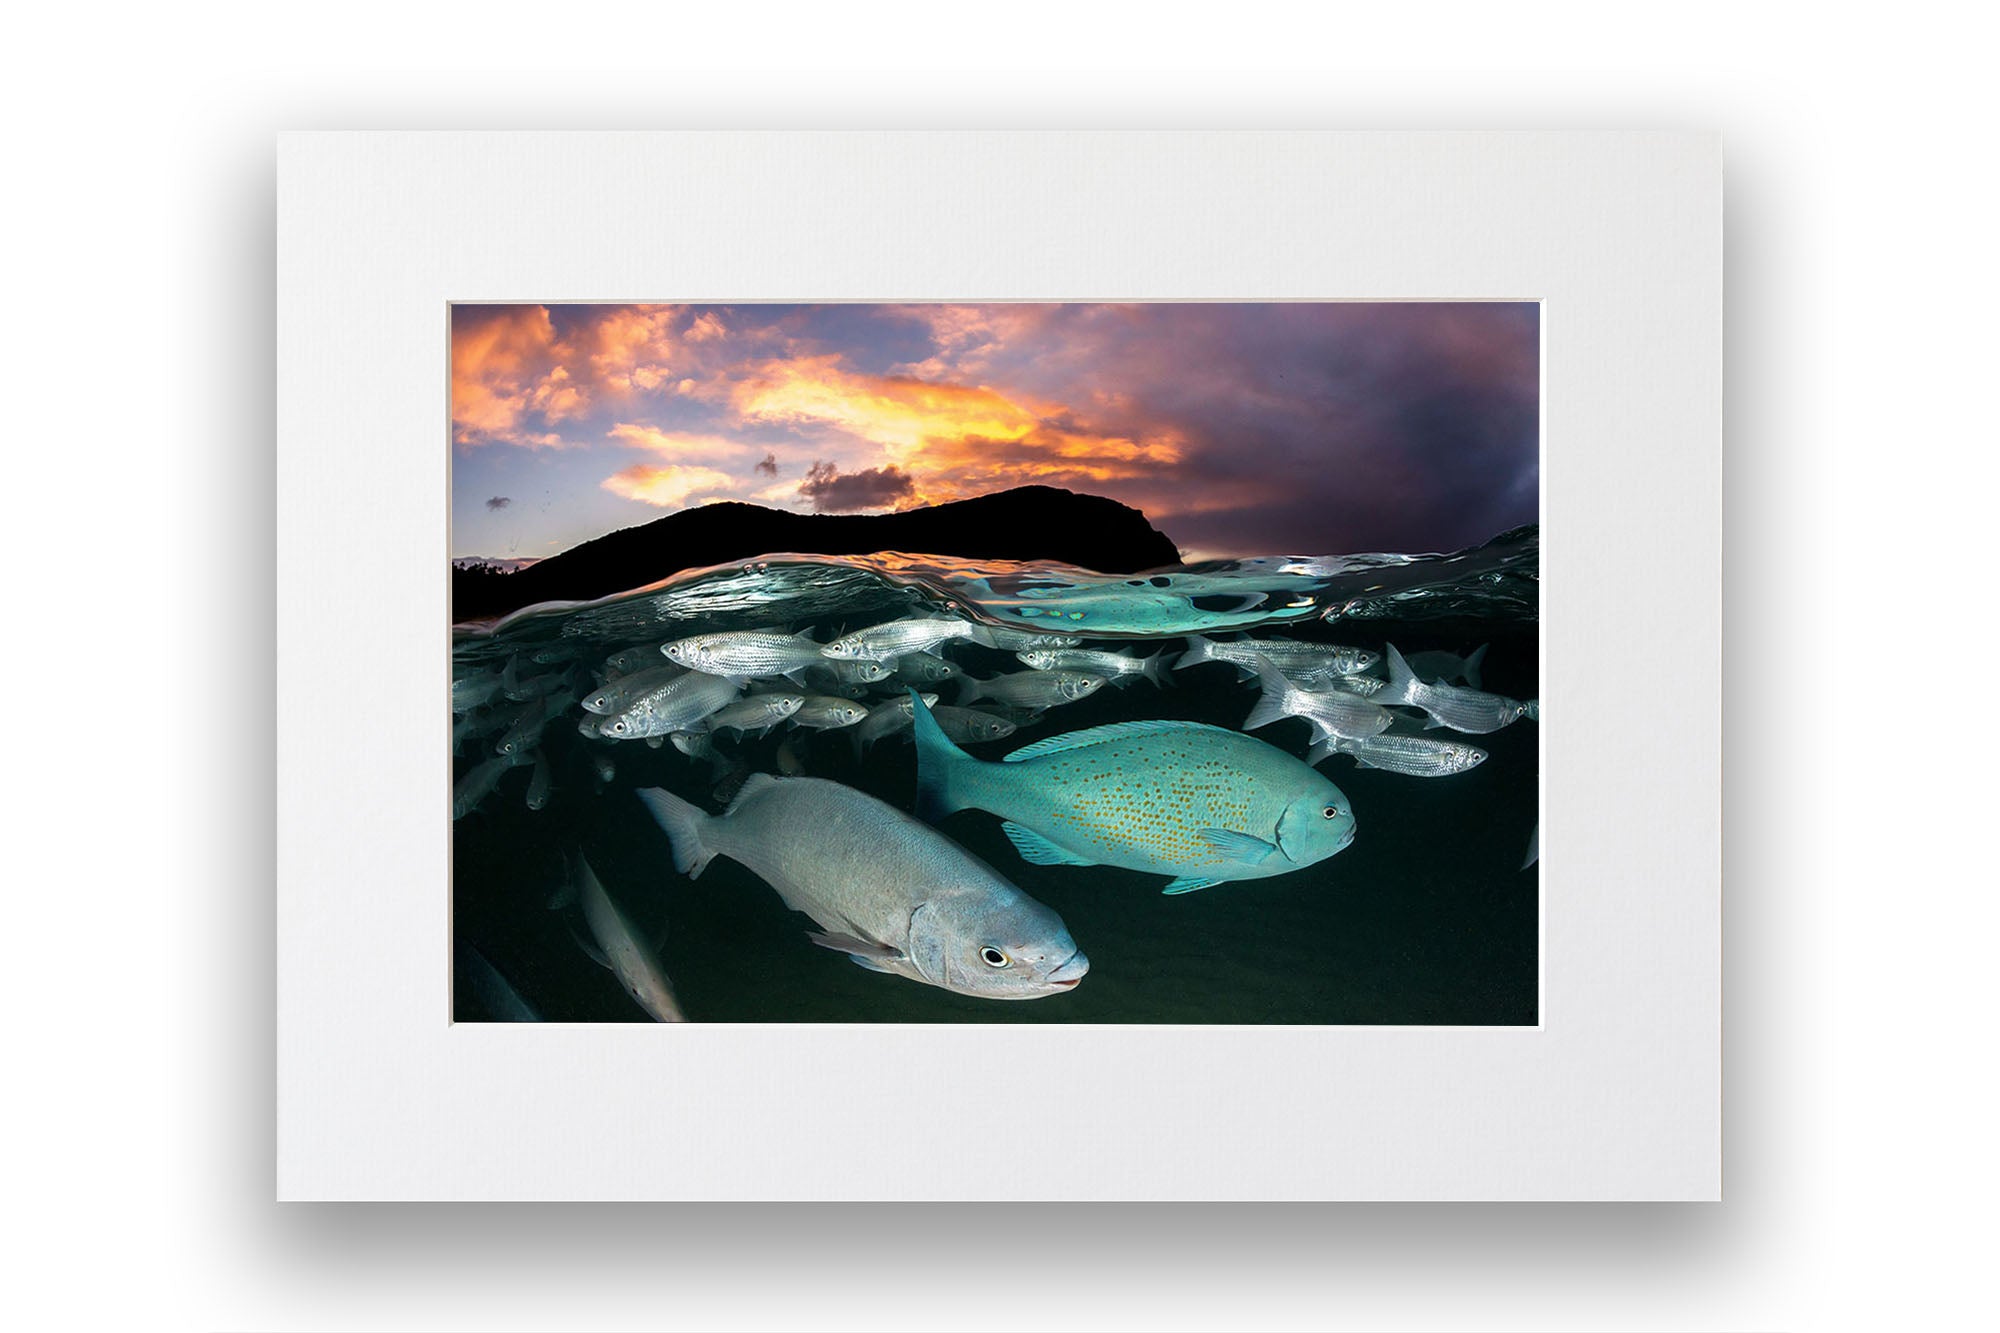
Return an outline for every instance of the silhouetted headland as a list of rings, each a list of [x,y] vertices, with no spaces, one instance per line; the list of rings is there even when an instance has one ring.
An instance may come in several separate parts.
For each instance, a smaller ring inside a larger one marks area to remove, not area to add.
[[[737,502],[717,503],[677,512],[641,526],[616,531],[512,573],[453,568],[452,614],[455,621],[491,618],[544,601],[592,599],[643,586],[684,570],[781,553],[851,556],[893,551],[986,560],[1052,560],[1107,573],[1133,573],[1179,564],[1179,549],[1138,510],[1105,498],[1041,486],[1026,486],[957,502],[880,515],[805,515]]]

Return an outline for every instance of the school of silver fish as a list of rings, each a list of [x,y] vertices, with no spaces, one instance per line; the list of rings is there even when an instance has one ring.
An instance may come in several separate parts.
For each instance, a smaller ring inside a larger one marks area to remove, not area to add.
[[[1361,833],[1355,804],[1317,766],[1344,755],[1360,768],[1431,779],[1467,772],[1489,757],[1478,745],[1432,733],[1486,734],[1539,714],[1539,705],[1480,690],[1485,645],[1465,654],[1370,649],[1268,635],[1175,635],[1179,648],[1086,647],[1083,636],[994,626],[943,614],[887,620],[825,641],[776,625],[621,646],[592,662],[568,643],[513,652],[502,664],[463,665],[452,682],[453,753],[468,760],[453,787],[453,820],[468,818],[494,797],[515,767],[530,770],[521,800],[538,812],[566,791],[602,796],[617,778],[616,746],[637,740],[708,765],[718,814],[657,786],[634,789],[668,840],[663,859],[692,879],[717,855],[742,864],[818,927],[809,938],[868,969],[975,997],[1024,1000],[1065,993],[1083,981],[1089,962],[1060,918],[934,826],[957,810],[994,814],[1021,860],[1040,866],[1110,866],[1165,876],[1168,895],[1287,874],[1340,853]],[[1145,719],[1054,733],[991,761],[969,753],[1110,686],[1172,688],[1180,671],[1221,663],[1259,695],[1238,728]],[[674,989],[629,909],[643,889],[615,897],[578,853],[557,902],[583,908],[582,944],[652,1019],[681,1021]],[[851,760],[890,740],[915,740],[916,817],[856,789],[815,775],[811,737],[840,731]],[[513,993],[489,962],[473,952],[459,959],[483,996]],[[1303,757],[1252,732],[1303,719],[1311,738]],[[577,746],[550,724],[568,715],[585,746]],[[495,1000],[486,1006],[518,1019],[531,1005]]]

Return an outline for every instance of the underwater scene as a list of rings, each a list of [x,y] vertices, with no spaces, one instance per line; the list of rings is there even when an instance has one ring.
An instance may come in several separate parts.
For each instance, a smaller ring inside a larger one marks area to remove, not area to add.
[[[548,601],[452,631],[453,1016],[456,1021],[1318,1024],[1534,1025],[1538,1020],[1538,528],[1529,524],[1449,555],[1257,556],[1106,575],[1068,564],[894,554],[766,556],[680,572],[659,583],[584,601]]]

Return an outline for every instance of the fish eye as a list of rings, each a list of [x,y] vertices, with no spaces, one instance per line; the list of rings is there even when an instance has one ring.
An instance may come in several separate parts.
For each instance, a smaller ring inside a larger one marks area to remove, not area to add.
[[[1329,805],[1323,809],[1323,816],[1328,819],[1333,819],[1338,817],[1341,812],[1338,806]]]
[[[984,946],[980,951],[980,957],[988,966],[998,969],[1009,965],[1010,959],[1001,951],[991,946]]]

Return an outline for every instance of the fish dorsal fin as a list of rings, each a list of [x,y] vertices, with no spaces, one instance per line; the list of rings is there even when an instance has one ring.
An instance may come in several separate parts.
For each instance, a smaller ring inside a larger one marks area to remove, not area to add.
[[[729,799],[729,804],[724,813],[725,817],[734,813],[743,802],[757,793],[781,781],[782,780],[769,774],[760,772],[751,772],[743,778],[741,784]]]
[[[1093,862],[1059,847],[1040,833],[1010,821],[1004,821],[1001,828],[1024,860],[1036,865],[1089,865]]]
[[[1084,748],[1113,740],[1140,735],[1193,731],[1223,731],[1207,724],[1176,720],[1140,720],[1102,726],[1052,737],[1033,743],[1004,756],[1001,762],[1011,763],[1055,753]]]

